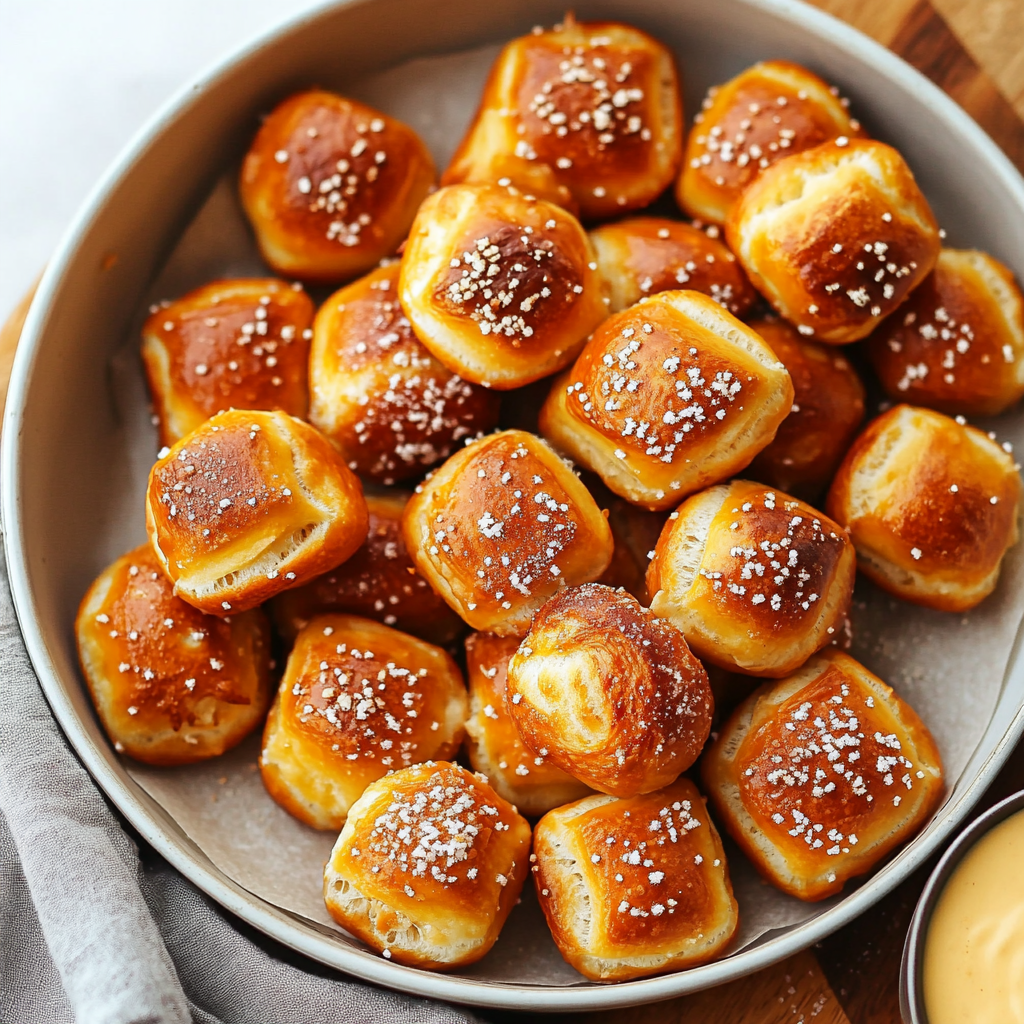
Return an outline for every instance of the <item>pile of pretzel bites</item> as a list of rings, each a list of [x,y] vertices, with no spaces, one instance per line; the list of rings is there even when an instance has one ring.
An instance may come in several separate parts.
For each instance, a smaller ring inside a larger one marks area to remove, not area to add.
[[[149,542],[107,567],[85,595],[76,624],[81,663],[100,718],[118,752],[153,765],[178,765],[218,756],[262,725],[261,773],[270,796],[309,827],[340,833],[324,872],[325,903],[338,924],[390,960],[438,970],[469,964],[489,951],[530,874],[559,951],[586,978],[608,982],[688,967],[726,954],[740,918],[718,829],[724,828],[769,883],[806,901],[832,896],[914,835],[943,795],[941,757],[925,724],[888,685],[851,657],[848,612],[857,569],[894,596],[956,613],[984,601],[1016,536],[1021,482],[1011,454],[965,418],[1003,412],[1024,394],[1023,300],[1009,271],[986,253],[946,249],[930,207],[899,151],[867,136],[835,89],[795,63],[767,60],[710,91],[686,138],[675,60],[660,42],[625,24],[566,22],[509,42],[495,62],[475,117],[438,186],[431,154],[409,125],[321,89],[286,97],[264,120],[242,164],[240,197],[271,278],[216,281],[151,309],[141,347],[163,443],[145,494]],[[891,400],[865,427],[865,371]]]

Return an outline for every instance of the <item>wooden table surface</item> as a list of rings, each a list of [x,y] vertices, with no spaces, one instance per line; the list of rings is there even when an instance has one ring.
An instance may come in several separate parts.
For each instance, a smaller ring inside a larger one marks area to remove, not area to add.
[[[902,947],[913,909],[930,870],[930,863],[865,915],[813,948],[741,981],[692,996],[630,1010],[553,1017],[492,1012],[486,1015],[497,1024],[556,1021],[566,1024],[826,1024],[899,1024],[898,981]],[[812,0],[815,5],[835,15],[892,49],[936,83],[972,115],[1024,173],[1024,0]],[[32,295],[28,295],[0,329],[0,412],[6,392],[13,356]],[[978,813],[1006,795],[1024,787],[1024,746],[1017,750],[978,808]]]

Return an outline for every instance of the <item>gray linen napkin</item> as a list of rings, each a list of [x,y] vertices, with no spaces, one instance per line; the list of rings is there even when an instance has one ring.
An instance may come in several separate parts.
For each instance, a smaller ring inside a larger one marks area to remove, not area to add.
[[[10,596],[6,563],[0,554],[0,985],[0,1022],[15,1024],[77,1022],[81,1024],[170,1024],[236,1022],[274,1024],[394,1022],[398,1024],[471,1024],[481,1019],[463,1009],[404,996],[334,976],[326,977],[278,959],[240,931],[208,899],[152,852],[143,857],[66,743],[45,700],[26,653]]]

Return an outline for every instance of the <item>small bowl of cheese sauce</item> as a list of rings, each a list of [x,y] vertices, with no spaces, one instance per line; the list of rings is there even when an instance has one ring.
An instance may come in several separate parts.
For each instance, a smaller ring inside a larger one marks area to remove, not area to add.
[[[1024,790],[995,805],[963,832],[946,852],[929,879],[913,916],[904,951],[901,976],[901,1013],[906,1024],[1024,1024]]]

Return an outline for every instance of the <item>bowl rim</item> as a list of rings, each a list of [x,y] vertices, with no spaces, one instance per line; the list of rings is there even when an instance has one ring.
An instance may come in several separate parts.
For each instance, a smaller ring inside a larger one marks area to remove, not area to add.
[[[954,803],[940,807],[932,834],[915,837],[878,872],[824,914],[756,943],[733,956],[684,971],[608,985],[582,983],[564,987],[516,984],[455,977],[394,964],[371,952],[336,943],[328,929],[250,894],[217,868],[180,829],[175,836],[173,819],[119,766],[115,767],[80,723],[44,639],[31,582],[24,543],[20,470],[24,455],[21,436],[29,386],[52,302],[75,264],[78,249],[108,199],[150,144],[205,97],[205,93],[259,50],[341,8],[362,6],[375,0],[319,0],[315,4],[260,31],[180,88],[138,131],[93,188],[66,231],[43,275],[25,323],[13,366],[0,443],[0,509],[12,595],[30,659],[58,723],[94,780],[139,833],[174,867],[220,905],[270,937],[322,963],[366,981],[415,995],[480,1006],[554,1012],[618,1008],[667,999],[732,981],[769,966],[805,948],[853,920],[907,878],[925,860],[936,852],[973,808],[1024,732],[1024,707],[1018,708],[998,742]],[[936,108],[953,123],[1002,182],[1024,215],[1024,180],[998,146],[947,94],[892,52],[848,24],[799,0],[734,0],[739,4],[787,23],[841,49],[901,90]],[[1023,624],[1019,624],[1007,673],[1019,666]]]
[[[916,906],[906,937],[901,963],[900,980],[900,1009],[904,1024],[928,1024],[923,988],[924,957],[931,918],[950,878],[965,857],[985,835],[1008,818],[1024,809],[1024,789],[1003,799],[981,815],[962,831],[947,849],[930,875]]]

